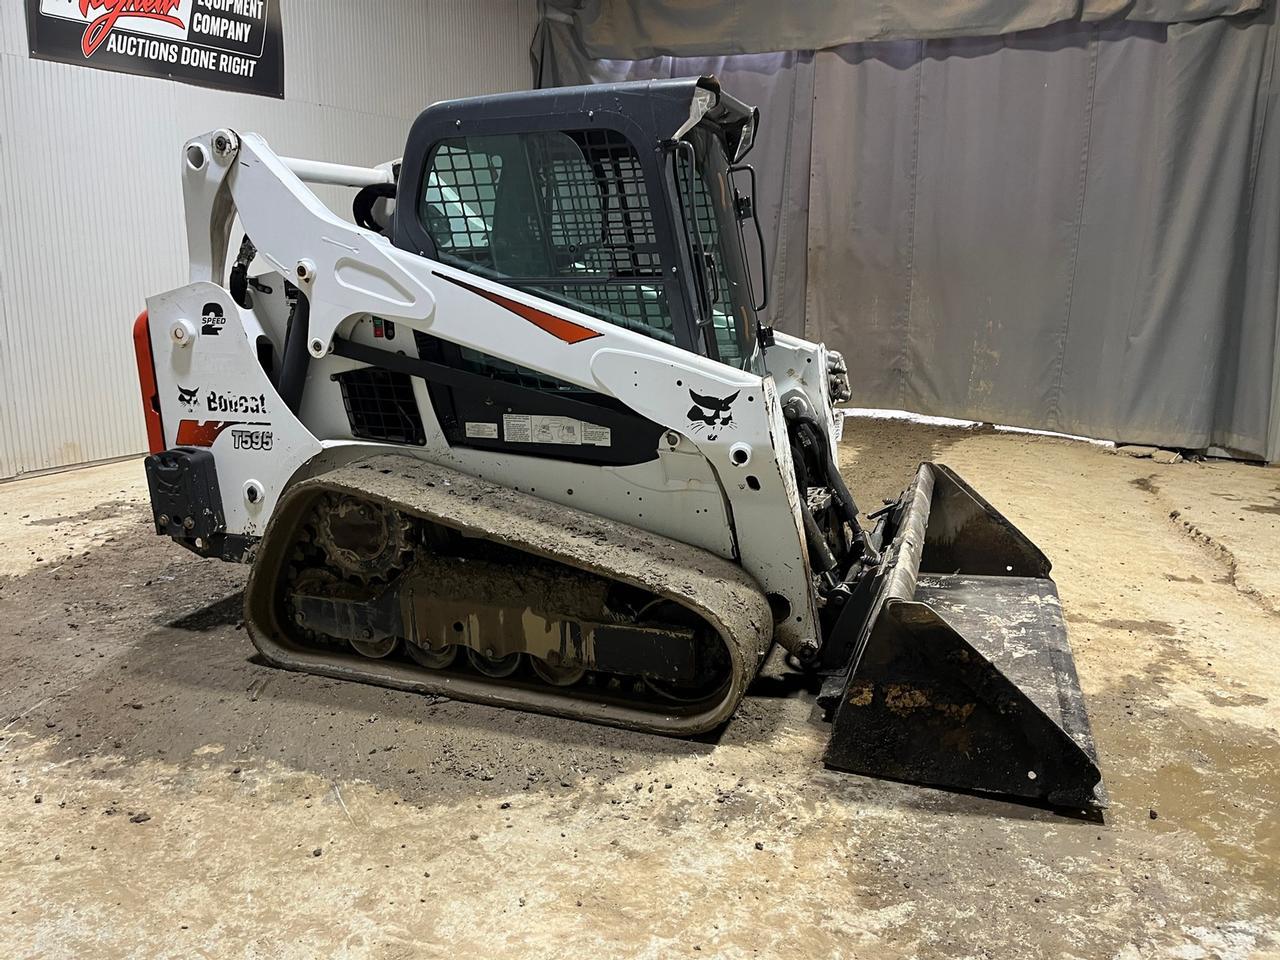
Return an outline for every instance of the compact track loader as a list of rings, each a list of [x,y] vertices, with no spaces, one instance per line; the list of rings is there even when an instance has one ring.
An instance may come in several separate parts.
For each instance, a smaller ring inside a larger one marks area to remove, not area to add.
[[[1097,761],[1047,558],[1007,520],[947,467],[925,462],[900,498],[864,520],[835,463],[849,377],[839,353],[762,326],[766,272],[747,156],[759,115],[705,77],[516,93],[433,104],[411,126],[403,158],[371,169],[280,157],[257,135],[221,129],[189,141],[181,152],[191,283],[151,298],[133,329],[151,452],[146,464],[157,531],[203,556],[253,563],[245,598],[247,632],[264,657],[280,667],[664,734],[693,736],[724,724],[776,643],[793,667],[824,676],[820,699],[834,727],[825,762],[845,770],[1082,808],[1104,804]],[[353,188],[352,222],[335,215],[306,184]]]

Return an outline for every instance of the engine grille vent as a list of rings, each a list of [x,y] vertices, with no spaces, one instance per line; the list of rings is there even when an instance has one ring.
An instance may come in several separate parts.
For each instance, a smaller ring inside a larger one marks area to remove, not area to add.
[[[385,370],[370,368],[348,371],[335,375],[340,385],[352,435],[357,438],[391,443],[425,445],[425,433],[422,419],[409,375]]]

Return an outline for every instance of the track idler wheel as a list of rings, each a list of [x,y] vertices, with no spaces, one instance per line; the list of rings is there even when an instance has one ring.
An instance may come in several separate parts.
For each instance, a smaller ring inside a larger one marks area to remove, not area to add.
[[[350,640],[352,646],[362,655],[371,659],[382,659],[391,655],[396,649],[399,639],[395,637],[383,637],[385,638],[362,640]]]
[[[586,673],[586,668],[572,665],[554,665],[540,658],[531,658],[531,663],[534,673],[545,682],[553,686],[562,687],[572,686],[582,680]]]
[[[419,665],[432,670],[444,670],[453,664],[459,652],[459,645],[449,645],[441,649],[437,649],[422,647],[409,641],[406,645],[406,649],[412,659]]]
[[[508,677],[516,671],[520,664],[521,656],[519,652],[513,653],[503,657],[491,657],[468,647],[467,652],[467,658],[472,667],[485,676],[497,679]]]

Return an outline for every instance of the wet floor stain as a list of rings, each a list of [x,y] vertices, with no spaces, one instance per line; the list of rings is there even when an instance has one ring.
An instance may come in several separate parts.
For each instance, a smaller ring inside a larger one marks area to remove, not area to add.
[[[1170,763],[1159,768],[1148,785],[1155,807],[1164,806],[1171,813],[1155,826],[1158,831],[1189,831],[1226,863],[1233,864],[1245,874],[1266,882],[1267,886],[1280,883],[1276,865],[1280,854],[1280,825],[1273,814],[1256,809],[1244,816],[1237,805],[1223,801],[1230,781],[1230,790],[1255,788],[1265,791],[1277,768],[1278,753],[1273,744],[1269,749],[1261,744],[1219,744],[1199,743],[1198,748],[1206,753],[1206,764]]]
[[[32,526],[55,526],[72,523],[83,523],[93,521],[112,519],[122,516],[132,510],[136,509],[136,504],[125,500],[114,499],[102,502],[89,509],[83,510],[73,514],[60,515],[27,520],[27,525]]]
[[[1226,695],[1209,690],[1205,694],[1206,699],[1217,706],[1234,707],[1259,706],[1269,702],[1267,697],[1251,694]]]
[[[1125,619],[1113,618],[1101,620],[1082,618],[1086,622],[1105,628],[1158,636],[1175,636],[1178,630],[1174,625],[1162,620],[1148,619]]]
[[[1277,499],[1273,504],[1254,504],[1246,505],[1243,509],[1248,512],[1276,515],[1280,515],[1280,499]]]

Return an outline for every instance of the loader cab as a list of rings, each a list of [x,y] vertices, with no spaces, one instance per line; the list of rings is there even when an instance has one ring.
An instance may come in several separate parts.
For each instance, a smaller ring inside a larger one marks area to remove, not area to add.
[[[759,113],[722,92],[714,78],[704,77],[541,90],[446,102],[425,109],[411,128],[398,185],[392,237],[397,246],[741,369],[764,372],[757,334],[764,280],[763,247],[747,243],[760,237],[747,189],[747,168],[734,168],[750,147]],[[460,349],[459,363],[472,366],[503,364]]]

